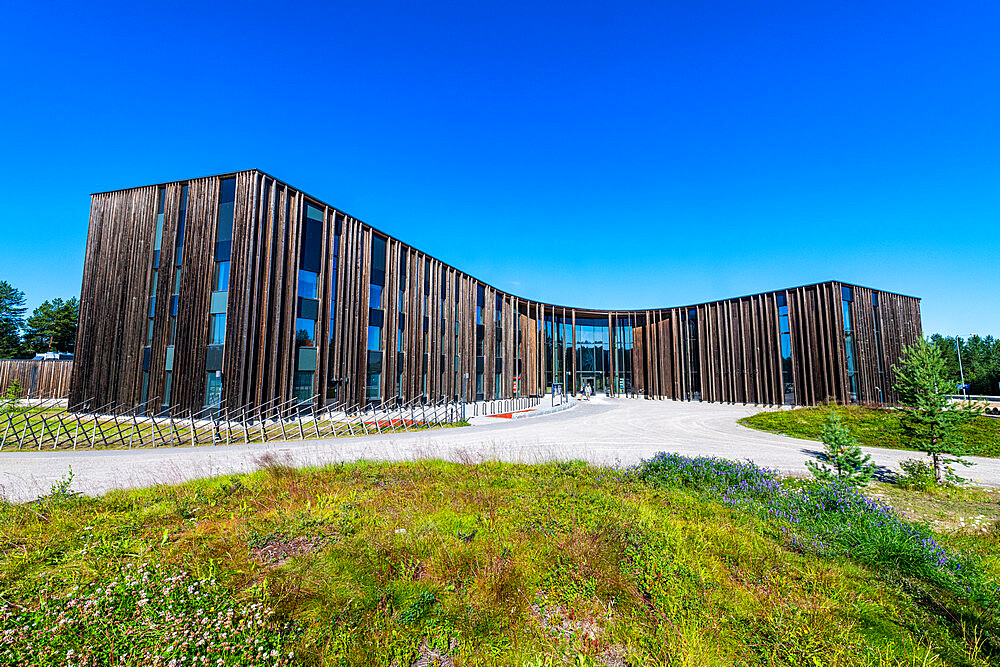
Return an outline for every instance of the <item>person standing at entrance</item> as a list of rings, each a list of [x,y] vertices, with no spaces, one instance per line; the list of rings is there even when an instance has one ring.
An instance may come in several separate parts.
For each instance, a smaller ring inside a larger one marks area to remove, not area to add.
[[[589,401],[591,396],[593,392],[592,385],[589,383],[587,383],[584,389],[584,393],[587,401],[588,400]]]

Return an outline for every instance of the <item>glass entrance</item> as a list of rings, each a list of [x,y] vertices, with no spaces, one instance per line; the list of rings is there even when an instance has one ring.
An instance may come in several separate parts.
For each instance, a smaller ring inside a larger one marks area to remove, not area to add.
[[[576,387],[578,392],[583,392],[588,384],[591,386],[593,394],[603,393],[607,393],[607,380],[603,374],[594,372],[576,372]]]

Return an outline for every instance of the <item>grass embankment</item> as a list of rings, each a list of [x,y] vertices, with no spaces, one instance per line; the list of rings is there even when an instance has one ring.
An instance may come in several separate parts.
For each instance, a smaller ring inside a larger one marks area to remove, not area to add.
[[[639,470],[619,471],[571,463],[529,466],[500,464],[462,465],[438,462],[345,465],[296,471],[271,462],[261,472],[83,499],[60,490],[32,505],[0,506],[0,664],[135,664],[510,665],[518,667],[664,665],[988,665],[1000,660],[1000,624],[996,584],[1000,577],[1000,526],[983,524],[976,531],[938,535],[849,490],[777,478],[750,465],[660,455]],[[946,514],[968,502],[1000,519],[1000,497],[985,491],[969,498],[921,494],[921,512],[936,504]],[[894,490],[896,502],[920,495]]]
[[[822,406],[763,412],[740,419],[739,423],[754,429],[804,439],[819,440],[824,422],[831,411],[836,410],[859,443],[865,446],[912,450],[904,433],[901,411],[853,406]],[[970,455],[990,457],[1000,457],[1000,420],[978,415],[973,422],[962,427],[962,439],[970,449]]]

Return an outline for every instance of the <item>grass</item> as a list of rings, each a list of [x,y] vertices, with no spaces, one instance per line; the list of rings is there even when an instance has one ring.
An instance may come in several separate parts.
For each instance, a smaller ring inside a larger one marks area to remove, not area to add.
[[[1000,659],[996,585],[1000,578],[1000,526],[937,533],[857,494],[796,480],[781,480],[751,465],[660,455],[636,470],[597,468],[580,463],[463,465],[434,461],[388,464],[355,463],[297,471],[273,459],[260,472],[88,498],[72,494],[65,483],[33,505],[0,505],[0,665],[98,664],[510,665],[517,667],[667,665],[990,665]],[[971,503],[979,514],[994,496],[921,494],[878,485],[871,489],[899,504],[954,511],[955,503]]]
[[[754,429],[803,439],[820,440],[823,422],[832,410],[839,412],[844,423],[861,445],[909,450],[911,449],[903,432],[900,413],[893,410],[852,406],[822,406],[763,412],[740,419],[739,423]],[[979,415],[973,422],[962,427],[962,437],[969,450],[970,455],[989,457],[1000,457],[1000,421]]]

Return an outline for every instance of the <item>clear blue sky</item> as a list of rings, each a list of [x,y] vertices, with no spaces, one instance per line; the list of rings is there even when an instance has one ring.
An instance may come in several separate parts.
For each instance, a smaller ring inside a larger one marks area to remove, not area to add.
[[[258,167],[498,287],[534,299],[579,306],[633,308],[679,305],[833,279],[921,296],[925,332],[1000,334],[1000,6],[994,2],[584,3],[195,3],[160,4],[16,3],[6,7],[0,41],[4,73],[0,128],[0,276],[26,291],[31,308],[45,299],[79,294],[91,192]]]

